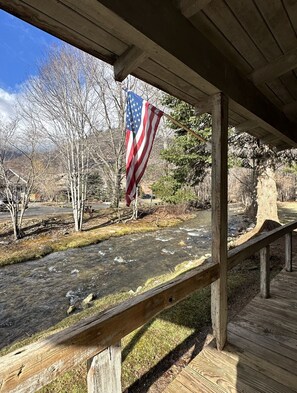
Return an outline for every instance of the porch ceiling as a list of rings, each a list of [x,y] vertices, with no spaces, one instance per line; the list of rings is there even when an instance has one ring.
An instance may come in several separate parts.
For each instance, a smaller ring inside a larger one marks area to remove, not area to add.
[[[46,0],[0,0],[1,8],[115,66],[117,78],[121,79],[130,73],[196,106],[208,96],[220,91],[225,92],[230,98],[229,123],[242,131],[247,131],[263,140],[281,149],[297,146],[297,0],[142,0]]]

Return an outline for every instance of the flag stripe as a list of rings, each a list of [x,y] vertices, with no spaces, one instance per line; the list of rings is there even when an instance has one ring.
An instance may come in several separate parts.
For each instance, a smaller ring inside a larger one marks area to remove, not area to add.
[[[137,184],[138,185],[145,171],[152,148],[158,126],[163,113],[163,112],[158,109],[132,92],[128,92],[126,115],[126,202],[128,207],[133,199],[135,199]]]
[[[154,118],[149,128],[147,131],[148,139],[146,147],[143,150],[143,152],[140,159],[136,165],[135,166],[135,173],[136,183],[139,183],[140,180],[143,175],[144,172],[150,155],[154,140],[157,128],[159,123],[159,119],[155,117]]]
[[[149,118],[147,109],[144,116],[142,128],[142,132],[136,135],[141,137],[137,138],[136,136],[134,143],[134,164],[132,169],[134,177],[134,183],[138,184],[142,176],[139,176],[139,172],[138,169],[141,164],[142,174],[143,174],[146,165],[150,154],[146,154],[146,153],[150,147],[149,153],[152,147],[153,138],[156,133],[152,133],[151,121],[155,117],[153,113]],[[134,188],[134,184],[131,184],[127,190],[129,194],[132,187]],[[130,169],[128,175],[128,181],[130,178]],[[148,103],[146,102],[148,110]]]

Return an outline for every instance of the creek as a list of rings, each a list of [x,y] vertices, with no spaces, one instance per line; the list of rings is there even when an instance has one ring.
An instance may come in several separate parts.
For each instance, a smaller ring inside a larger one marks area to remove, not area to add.
[[[124,291],[137,291],[148,279],[173,270],[175,266],[184,261],[194,260],[210,253],[211,238],[210,225],[211,211],[198,211],[196,217],[178,226],[160,230],[149,233],[128,235],[107,240],[95,245],[53,253],[41,259],[3,267],[0,268],[0,348],[45,329],[59,322],[67,316],[66,312],[70,304],[78,300],[82,300],[90,293],[94,293],[97,299],[112,293]],[[238,206],[234,206],[229,209],[229,237],[237,236],[247,225]]]

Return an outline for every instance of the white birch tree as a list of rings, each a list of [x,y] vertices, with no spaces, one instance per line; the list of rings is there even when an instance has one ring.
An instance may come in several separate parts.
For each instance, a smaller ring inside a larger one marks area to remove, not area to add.
[[[93,59],[88,55],[67,45],[60,47],[53,47],[48,56],[40,66],[38,76],[30,80],[25,88],[23,100],[23,112],[24,116],[32,115],[39,124],[40,130],[49,142],[48,149],[51,143],[60,153],[60,158],[67,174],[70,189],[75,231],[82,230],[84,207],[86,196],[86,191],[90,160],[90,135],[93,124],[97,123],[99,112],[98,100],[96,100],[93,87],[94,75]]]
[[[124,174],[125,162],[125,94],[121,84],[114,81],[112,68],[105,63],[99,62],[94,59],[93,65],[94,69],[93,75],[94,79],[93,85],[100,108],[100,115],[96,123],[93,123],[92,136],[94,143],[92,144],[91,155],[98,168],[100,174],[109,191],[112,206],[118,207],[121,196],[121,186]],[[127,84],[131,85],[130,79]]]
[[[22,227],[24,214],[28,205],[29,199],[36,177],[36,160],[39,141],[38,134],[34,124],[27,125],[29,128],[20,128],[18,120],[12,120],[6,122],[1,119],[0,124],[0,195],[4,202],[6,207],[10,214],[13,228],[14,238],[19,239],[22,235]]]
[[[110,191],[111,205],[118,208],[122,192],[123,181],[125,174],[125,134],[126,136],[125,121],[126,91],[131,90],[138,94],[144,99],[159,107],[161,92],[155,88],[145,83],[130,76],[122,83],[115,82],[112,67],[104,63],[94,61],[93,66],[95,70],[92,74],[95,78],[93,84],[100,107],[100,116],[97,123],[93,125],[93,137],[96,143],[92,144],[91,154],[92,158],[97,165],[103,181],[107,186]],[[165,132],[163,138],[165,141]]]

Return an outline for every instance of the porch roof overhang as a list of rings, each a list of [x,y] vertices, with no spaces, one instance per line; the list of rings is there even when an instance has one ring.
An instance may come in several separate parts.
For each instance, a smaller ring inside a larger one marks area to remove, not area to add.
[[[250,1],[228,0],[147,0],[143,1],[127,0],[86,0],[82,1],[70,0],[0,0],[1,8],[83,50],[113,65],[117,79],[122,80],[130,73],[163,90],[198,107],[203,107],[206,98],[222,90],[230,98],[229,123],[241,131],[247,131],[265,142],[282,149],[297,146],[297,0],[260,0]]]

